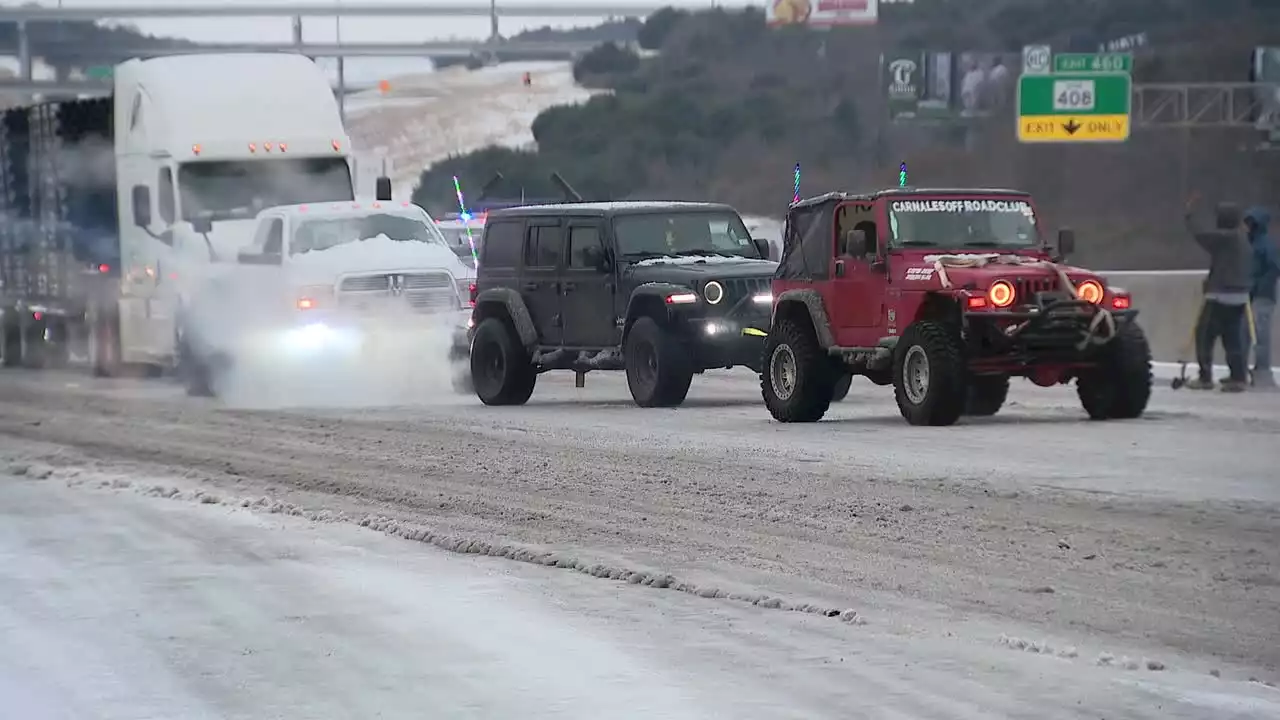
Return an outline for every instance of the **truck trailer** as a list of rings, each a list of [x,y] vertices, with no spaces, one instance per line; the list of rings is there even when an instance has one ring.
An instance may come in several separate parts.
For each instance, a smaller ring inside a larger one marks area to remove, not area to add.
[[[191,55],[129,60],[115,67],[113,92],[108,97],[43,103],[5,111],[0,122],[0,303],[0,363],[33,367],[64,366],[80,348],[97,375],[110,376],[132,367],[156,375],[175,363],[184,304],[191,291],[219,263],[235,263],[239,251],[252,243],[256,215],[265,207],[311,202],[348,202],[356,198],[355,161],[327,76],[307,57],[283,52]],[[390,179],[377,179],[378,199],[390,200]]]

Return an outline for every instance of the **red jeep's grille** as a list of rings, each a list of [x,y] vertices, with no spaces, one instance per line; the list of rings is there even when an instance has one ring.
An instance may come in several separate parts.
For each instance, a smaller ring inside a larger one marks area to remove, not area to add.
[[[1057,278],[1016,278],[1012,280],[1016,291],[1016,303],[1021,304],[1033,302],[1037,293],[1046,292],[1054,292],[1057,288],[1058,282]]]

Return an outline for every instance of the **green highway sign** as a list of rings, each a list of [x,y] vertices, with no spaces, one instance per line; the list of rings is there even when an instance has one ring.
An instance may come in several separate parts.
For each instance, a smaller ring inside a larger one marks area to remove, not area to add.
[[[84,70],[85,77],[91,79],[112,79],[114,71],[114,66],[90,66]]]
[[[1053,73],[1132,73],[1133,56],[1125,53],[1094,54],[1064,53],[1053,56]]]
[[[1019,80],[1017,96],[1018,116],[1018,137],[1021,142],[1122,142],[1129,138],[1132,89],[1131,77],[1127,73],[1097,74],[1087,72],[1055,74],[1022,75]],[[1059,65],[1055,57],[1055,68]]]

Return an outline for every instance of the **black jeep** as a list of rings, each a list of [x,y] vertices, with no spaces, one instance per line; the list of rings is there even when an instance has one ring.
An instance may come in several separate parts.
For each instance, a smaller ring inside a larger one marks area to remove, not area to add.
[[[548,370],[574,370],[580,388],[588,371],[625,369],[631,394],[640,407],[677,406],[685,399],[693,374],[709,369],[747,366],[759,373],[772,302],[770,283],[777,264],[768,260],[768,244],[751,238],[739,214],[728,205],[679,202],[625,202],[617,203],[574,203],[518,207],[489,213],[478,269],[470,359],[475,394],[487,405],[524,404],[532,394],[538,374]]]

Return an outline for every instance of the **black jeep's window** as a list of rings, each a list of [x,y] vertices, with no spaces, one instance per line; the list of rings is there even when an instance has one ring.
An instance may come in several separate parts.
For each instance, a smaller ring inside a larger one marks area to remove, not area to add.
[[[550,268],[559,266],[561,250],[560,244],[561,234],[559,226],[531,226],[528,231],[525,248],[524,263],[526,267]]]
[[[614,220],[614,231],[619,251],[623,256],[633,260],[671,256],[716,256],[760,258],[760,253],[751,241],[750,234],[737,214],[718,211],[682,211],[665,214],[649,214],[621,216]]]
[[[569,242],[569,253],[570,267],[579,269],[588,268],[594,268],[588,257],[591,248],[600,248],[600,240],[599,229],[594,226],[577,226],[570,229]]]
[[[481,265],[490,267],[507,268],[513,268],[517,266],[522,246],[522,238],[523,222],[500,221],[487,224],[484,230],[483,240],[481,247],[482,256]]]

